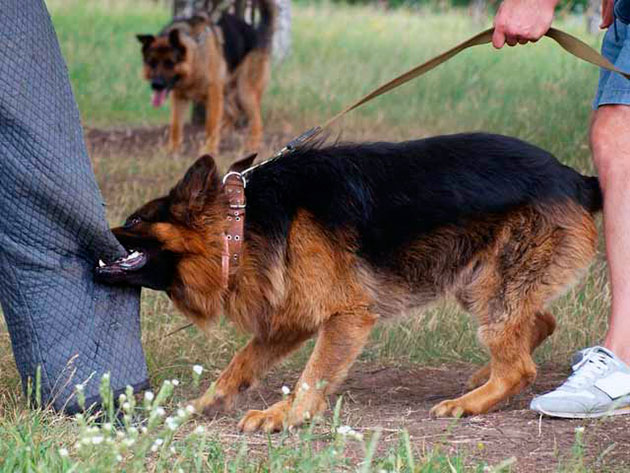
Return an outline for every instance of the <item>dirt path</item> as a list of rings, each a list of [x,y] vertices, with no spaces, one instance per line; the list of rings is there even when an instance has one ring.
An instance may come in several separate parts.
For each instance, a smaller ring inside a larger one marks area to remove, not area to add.
[[[485,415],[455,420],[430,418],[428,409],[441,400],[458,396],[465,392],[465,382],[476,366],[464,364],[452,364],[435,367],[393,367],[362,363],[355,366],[340,392],[344,397],[343,422],[358,431],[382,428],[381,452],[397,444],[400,429],[408,429],[414,447],[419,453],[435,445],[449,453],[463,453],[467,461],[475,465],[482,460],[493,466],[514,456],[516,460],[510,471],[531,472],[555,471],[561,461],[565,466],[571,461],[576,428],[584,427],[584,462],[596,471],[618,471],[622,468],[630,468],[630,457],[627,452],[630,445],[629,417],[623,416],[597,420],[565,420],[541,418],[526,408],[533,394],[547,391],[560,383],[567,374],[561,367],[542,367],[534,387],[511,399],[498,410]],[[298,378],[298,373],[287,373],[279,370],[242,398],[237,413],[216,418],[210,422],[209,429],[232,443],[238,435],[236,425],[241,415],[249,408],[260,409],[280,400],[282,385],[292,386]],[[266,435],[254,434],[249,441],[266,445]]]

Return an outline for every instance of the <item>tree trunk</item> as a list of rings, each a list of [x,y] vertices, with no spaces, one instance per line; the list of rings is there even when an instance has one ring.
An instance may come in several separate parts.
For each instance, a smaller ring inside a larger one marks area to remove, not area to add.
[[[291,29],[292,20],[291,15],[291,4],[290,0],[275,0],[277,12],[276,26],[272,46],[272,56],[275,63],[277,64],[283,61],[290,54],[291,48],[291,39],[292,34]]]
[[[587,31],[592,34],[596,34],[600,31],[599,26],[601,19],[602,12],[601,9],[601,0],[589,0],[588,3],[586,18],[587,24]]]

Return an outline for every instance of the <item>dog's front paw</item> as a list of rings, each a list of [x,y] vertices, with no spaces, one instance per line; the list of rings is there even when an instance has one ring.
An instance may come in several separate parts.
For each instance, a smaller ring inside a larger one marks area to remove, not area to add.
[[[287,427],[286,422],[291,406],[291,402],[287,399],[277,403],[265,410],[252,410],[248,411],[238,424],[238,428],[243,432],[254,432],[258,430],[265,432],[281,432],[283,428]]]
[[[239,429],[244,432],[253,432],[259,430],[266,432],[278,432],[284,429],[298,426],[313,419],[325,410],[326,404],[325,398],[318,393],[313,395],[298,396],[299,402],[290,398],[285,399],[262,411],[256,410],[249,410],[239,423]]]
[[[166,148],[167,153],[170,154],[174,155],[178,154],[181,148],[182,144],[182,140],[172,141],[174,140],[169,140],[167,145]]]
[[[187,405],[191,405],[194,410],[195,414],[202,415],[213,418],[222,413],[228,412],[234,408],[236,396],[223,395],[216,393],[212,394],[205,394],[200,398],[190,401]]]
[[[468,414],[465,409],[457,399],[455,400],[446,400],[441,402],[433,407],[430,411],[431,417],[453,417],[457,418],[461,417],[466,414]]]
[[[200,148],[199,153],[201,155],[209,154],[214,157],[218,156],[219,144],[218,140],[214,139],[207,139]]]

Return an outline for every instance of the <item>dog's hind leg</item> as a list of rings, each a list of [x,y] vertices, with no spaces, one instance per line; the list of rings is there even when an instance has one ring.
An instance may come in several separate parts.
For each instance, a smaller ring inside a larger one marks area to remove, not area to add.
[[[554,316],[548,311],[537,312],[535,319],[535,325],[530,337],[530,353],[533,353],[538,346],[547,338],[553,334],[556,326],[556,322]],[[488,381],[491,371],[491,363],[488,363],[471,375],[467,383],[468,389],[473,389],[482,385]]]
[[[256,338],[252,338],[245,347],[238,352],[220,375],[216,382],[199,398],[191,402],[197,413],[211,414],[216,411],[226,411],[232,408],[239,393],[243,392],[253,385],[276,363],[300,346],[305,340],[309,338],[311,334],[293,334],[278,337],[274,340],[263,340]]]
[[[336,313],[326,321],[320,330],[316,345],[307,365],[291,395],[263,411],[255,410],[248,411],[239,424],[241,430],[247,432],[259,430],[271,432],[298,425],[321,413],[326,407],[326,396],[332,393],[345,378],[349,369],[363,348],[377,317],[365,308],[356,308]]]
[[[247,117],[249,129],[249,134],[245,144],[246,151],[251,152],[258,151],[263,138],[263,124],[261,112],[261,107],[262,95],[265,88],[268,74],[263,68],[268,67],[264,59],[252,56],[244,66],[244,71],[239,75],[237,86],[239,103]]]
[[[526,208],[506,217],[506,221],[492,248],[480,257],[458,292],[458,300],[480,320],[479,339],[489,347],[491,358],[489,379],[485,384],[456,399],[444,401],[433,408],[432,413],[438,416],[453,416],[484,413],[506,398],[518,393],[535,379],[536,368],[531,357],[532,347],[545,338],[555,326],[551,314],[545,315],[544,307],[567,288],[587,267],[595,252],[596,230],[591,216],[575,204],[566,204],[542,210]]]

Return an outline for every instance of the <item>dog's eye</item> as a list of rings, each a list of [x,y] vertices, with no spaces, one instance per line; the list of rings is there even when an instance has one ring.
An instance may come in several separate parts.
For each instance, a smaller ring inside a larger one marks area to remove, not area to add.
[[[155,59],[151,59],[147,61],[147,64],[152,68],[153,68],[157,67],[158,63],[159,62]]]
[[[125,228],[130,228],[142,222],[142,220],[140,216],[132,216],[126,220],[123,226]]]
[[[163,63],[165,69],[169,69],[169,70],[174,68],[174,64],[175,65],[173,61],[169,59],[165,59]]]

